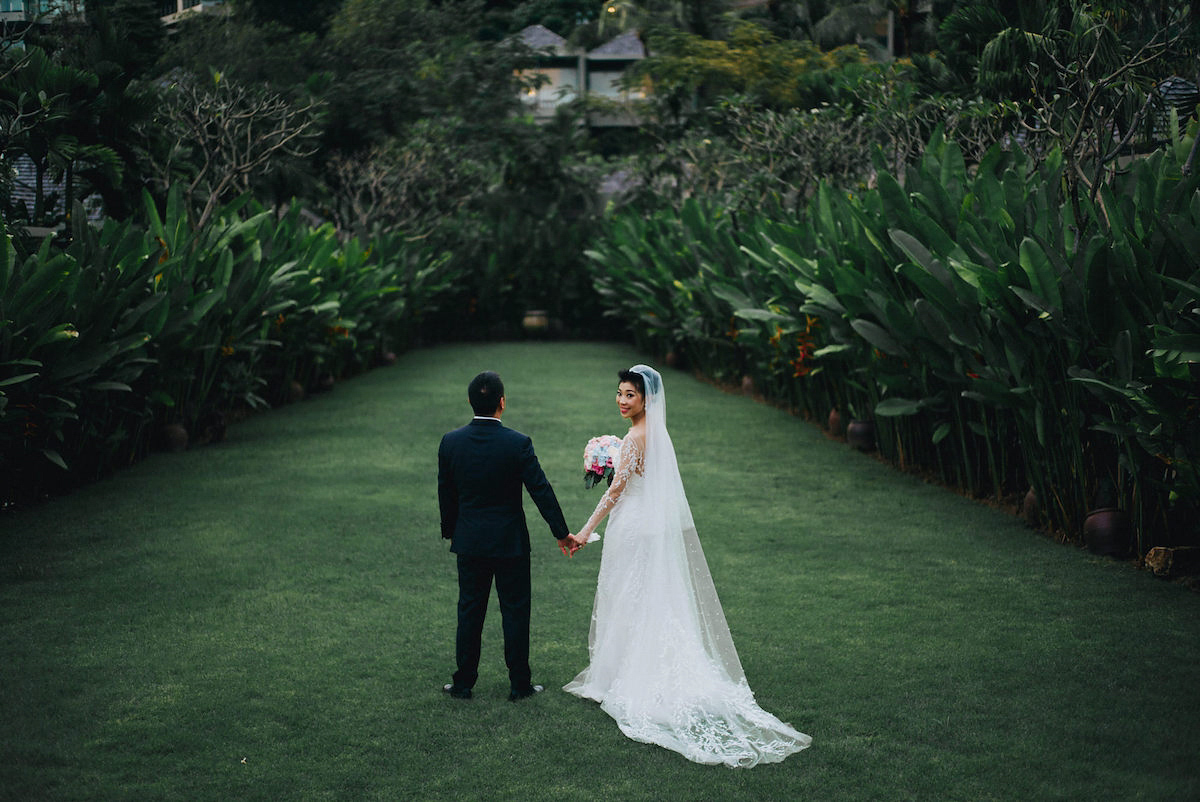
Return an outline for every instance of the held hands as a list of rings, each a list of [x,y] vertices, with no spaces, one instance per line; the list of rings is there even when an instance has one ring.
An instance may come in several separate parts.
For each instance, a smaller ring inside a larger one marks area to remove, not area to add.
[[[583,547],[586,543],[587,538],[579,535],[570,534],[566,537],[558,541],[560,549],[566,557],[573,557],[574,553]]]

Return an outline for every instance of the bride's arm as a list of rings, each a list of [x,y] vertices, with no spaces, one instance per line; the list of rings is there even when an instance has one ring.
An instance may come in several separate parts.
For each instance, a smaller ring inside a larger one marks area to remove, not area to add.
[[[618,468],[611,484],[602,497],[584,528],[575,535],[582,542],[586,541],[597,527],[618,502],[630,477],[635,473],[641,475],[644,462],[643,458],[644,440],[629,435],[623,441]]]

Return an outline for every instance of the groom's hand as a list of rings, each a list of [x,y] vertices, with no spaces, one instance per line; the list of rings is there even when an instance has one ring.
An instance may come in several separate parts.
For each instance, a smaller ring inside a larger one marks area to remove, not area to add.
[[[568,536],[567,540],[570,542],[569,552],[568,556],[573,557],[574,553],[583,547],[586,542],[586,538],[573,534]]]
[[[564,555],[569,557],[573,555],[574,551],[574,542],[569,534],[568,536],[562,538],[557,541],[560,549]]]

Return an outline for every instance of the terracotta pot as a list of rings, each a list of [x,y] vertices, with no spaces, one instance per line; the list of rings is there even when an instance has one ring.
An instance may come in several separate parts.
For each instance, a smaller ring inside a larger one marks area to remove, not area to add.
[[[543,333],[549,328],[549,314],[544,310],[530,310],[525,312],[522,324],[523,329],[527,332],[534,333]]]
[[[741,384],[743,395],[750,397],[754,396],[756,392],[755,380],[749,375],[744,375]]]
[[[665,361],[668,367],[675,368],[679,366],[680,358],[676,351],[670,349],[665,356]]]
[[[1129,515],[1120,509],[1108,507],[1095,510],[1089,513],[1084,521],[1083,532],[1084,542],[1090,551],[1103,556],[1122,557],[1128,554],[1132,545],[1132,527]]]
[[[828,417],[827,426],[830,433],[836,436],[840,436],[844,433],[842,416],[837,408],[831,409]]]
[[[181,423],[165,424],[160,431],[160,437],[163,449],[170,452],[182,452],[188,448],[189,436],[185,427]]]
[[[288,385],[288,400],[291,402],[298,402],[304,399],[306,394],[304,386],[299,381],[291,380]]]
[[[874,451],[876,446],[875,437],[875,426],[872,420],[852,420],[847,427],[846,433],[847,441],[855,449],[865,452]]]
[[[1040,518],[1040,509],[1037,494],[1031,486],[1023,500],[1020,512],[1025,521],[1032,526],[1038,525]]]

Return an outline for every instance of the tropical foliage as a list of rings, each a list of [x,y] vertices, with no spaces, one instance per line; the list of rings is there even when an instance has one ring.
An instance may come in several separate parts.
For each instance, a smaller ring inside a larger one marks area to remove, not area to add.
[[[618,214],[592,257],[601,268],[597,286],[617,315],[636,322],[644,348],[685,356],[688,364],[727,382],[749,375],[767,396],[821,420],[834,408],[878,422],[881,453],[901,466],[928,470],[974,494],[1004,499],[1035,489],[1054,529],[1075,538],[1089,509],[1110,504],[1134,511],[1143,550],[1165,539],[1196,536],[1187,523],[1200,519],[1200,409],[1189,364],[1200,361],[1198,330],[1200,275],[1189,255],[1200,242],[1200,177],[1180,175],[1180,162],[1164,152],[1137,164],[1102,190],[1100,203],[1083,205],[1087,219],[1076,219],[1064,187],[1065,160],[1055,154],[1037,164],[1018,151],[995,148],[970,172],[958,147],[936,136],[921,162],[907,171],[903,185],[880,165],[876,187],[853,195],[823,184],[801,214],[791,218],[729,212],[698,200],[687,201],[680,213]]]
[[[295,209],[281,218],[243,198],[222,208],[200,231],[191,227],[183,191],[176,187],[161,212],[146,194],[146,227],[112,221],[95,230],[77,213],[70,243],[60,248],[47,237],[33,253],[20,253],[9,237],[0,253],[0,504],[27,501],[91,478],[138,457],[154,444],[163,424],[178,423],[196,439],[220,437],[228,417],[332,386],[333,380],[362,370],[411,345],[422,315],[428,315],[455,278],[444,257],[398,237],[341,241],[332,225],[308,226]]]
[[[648,47],[652,55],[636,65],[629,80],[645,82],[653,87],[653,97],[679,115],[694,98],[711,100],[726,95],[746,95],[756,104],[772,108],[808,108],[833,99],[833,83],[841,67],[866,62],[866,56],[860,48],[849,46],[825,52],[810,41],[780,39],[763,26],[748,22],[741,22],[733,26],[726,39],[708,39],[676,29],[660,29],[649,36]]]

